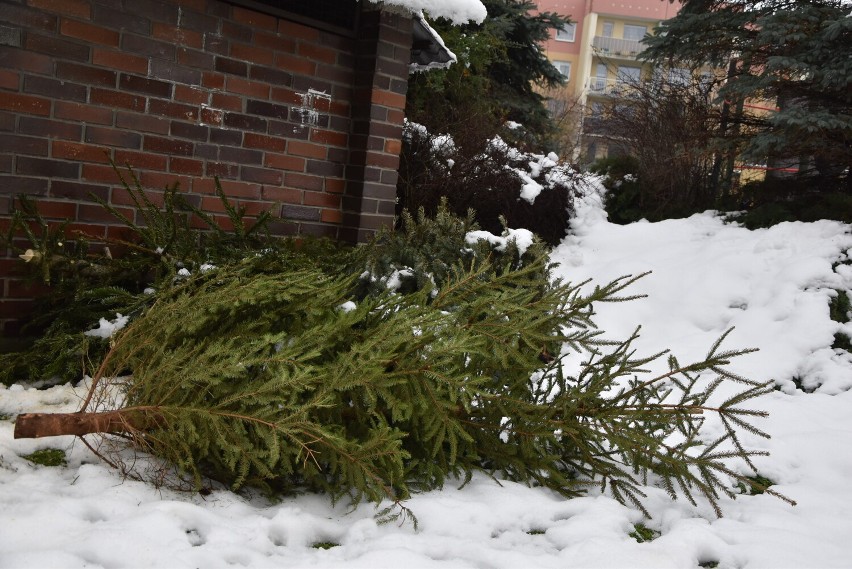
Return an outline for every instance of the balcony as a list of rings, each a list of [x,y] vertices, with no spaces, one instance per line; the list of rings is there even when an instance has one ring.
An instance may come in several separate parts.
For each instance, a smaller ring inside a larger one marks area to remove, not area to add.
[[[585,85],[588,95],[592,95],[612,97],[625,97],[629,96],[632,89],[630,83],[620,79],[613,79],[601,77],[589,77]]]
[[[596,54],[602,57],[610,57],[626,59],[636,59],[636,57],[644,48],[642,42],[637,40],[630,40],[600,36],[594,36],[592,46]]]

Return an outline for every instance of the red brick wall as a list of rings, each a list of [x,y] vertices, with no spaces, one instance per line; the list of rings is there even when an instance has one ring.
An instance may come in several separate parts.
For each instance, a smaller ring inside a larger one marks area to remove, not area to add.
[[[123,3],[112,0],[1,0],[0,5],[0,224],[6,223],[16,194],[33,196],[46,218],[76,220],[72,227],[103,238],[110,232],[111,218],[89,197],[90,192],[134,214],[109,162],[131,165],[153,197],[177,180],[192,201],[215,214],[223,211],[213,192],[213,176],[219,176],[227,193],[253,213],[270,209],[287,221],[274,225],[279,233],[321,235],[349,241],[362,240],[392,220],[412,25],[408,17],[377,11],[364,11],[354,32],[334,32],[216,0],[138,0]],[[25,313],[30,293],[14,280],[17,262],[10,251],[0,251],[0,325]]]

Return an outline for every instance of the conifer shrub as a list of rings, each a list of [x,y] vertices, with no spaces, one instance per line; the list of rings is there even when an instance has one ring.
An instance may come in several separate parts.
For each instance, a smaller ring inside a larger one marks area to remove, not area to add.
[[[640,357],[632,346],[636,335],[623,341],[605,340],[593,321],[595,303],[630,301],[624,291],[636,278],[627,276],[595,288],[554,280],[547,249],[527,232],[506,229],[501,236],[479,231],[472,214],[462,219],[439,207],[437,215],[404,215],[402,231],[382,233],[373,243],[351,250],[313,243],[299,249],[287,240],[253,249],[241,243],[203,267],[198,256],[169,261],[193,268],[184,272],[166,265],[152,292],[136,294],[128,324],[111,335],[104,355],[93,361],[91,387],[79,411],[64,418],[92,428],[77,433],[94,452],[129,475],[203,490],[214,480],[234,489],[257,485],[273,492],[322,491],[333,497],[397,504],[417,491],[439,488],[449,481],[467,481],[476,472],[548,488],[570,498],[597,484],[621,501],[644,510],[642,484],[659,484],[674,498],[704,496],[718,509],[720,495],[736,496],[734,483],[755,484],[746,476],[756,454],[741,444],[742,430],[767,437],[751,420],[766,415],[746,404],[773,387],[738,376],[726,367],[731,359],[750,350],[722,350],[720,337],[702,361],[683,365],[669,355],[668,371],[649,378],[645,366],[666,353]],[[709,440],[700,428],[709,414],[722,423],[721,435]],[[727,397],[713,398],[719,386],[725,382],[740,382],[742,389]],[[149,234],[153,244],[173,233],[173,226],[166,225]],[[42,415],[19,415],[15,434],[26,420],[32,427]],[[111,263],[91,256],[92,267]]]
[[[522,151],[504,141],[513,137],[512,129],[504,131],[502,136],[485,136],[474,128],[462,136],[436,135],[428,132],[422,125],[408,122],[405,127],[398,185],[399,211],[418,211],[421,207],[430,215],[434,215],[443,201],[451,212],[463,217],[472,209],[476,220],[483,230],[499,234],[505,226],[530,230],[550,245],[557,245],[567,234],[569,221],[573,213],[573,200],[584,187],[583,177],[552,153],[545,155]]]

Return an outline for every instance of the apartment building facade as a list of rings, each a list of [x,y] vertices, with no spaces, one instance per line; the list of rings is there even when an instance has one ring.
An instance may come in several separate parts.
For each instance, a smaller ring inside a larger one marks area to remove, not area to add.
[[[584,129],[576,158],[588,163],[607,154],[607,144],[594,133],[595,114],[607,100],[620,95],[626,85],[653,71],[649,64],[636,58],[643,48],[641,41],[646,34],[650,34],[658,23],[676,15],[681,7],[680,1],[653,0],[539,0],[537,6],[541,12],[555,12],[570,17],[572,23],[554,32],[543,47],[547,56],[567,79],[567,86],[560,91],[561,96],[575,99],[572,103],[582,109]]]

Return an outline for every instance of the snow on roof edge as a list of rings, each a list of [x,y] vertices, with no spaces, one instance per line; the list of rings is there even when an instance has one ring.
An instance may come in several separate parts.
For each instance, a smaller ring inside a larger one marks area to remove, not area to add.
[[[431,17],[438,17],[445,18],[456,25],[461,25],[469,22],[480,23],[485,19],[487,12],[480,0],[381,0],[383,4],[407,9],[413,13],[426,12]]]
[[[456,54],[447,47],[440,36],[428,23],[423,15],[422,11],[414,13],[414,16],[427,33],[431,35],[434,41],[449,57],[449,61],[433,61],[425,65],[413,62],[409,66],[409,72],[415,72],[427,71],[434,69],[446,69],[458,61]]]

